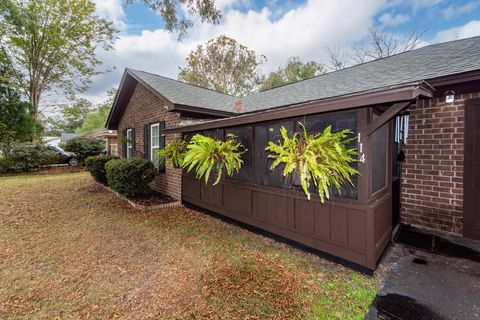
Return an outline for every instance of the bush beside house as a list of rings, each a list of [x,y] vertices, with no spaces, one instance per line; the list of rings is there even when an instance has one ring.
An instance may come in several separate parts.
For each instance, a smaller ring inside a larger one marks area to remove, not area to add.
[[[106,163],[114,159],[118,159],[118,157],[110,155],[100,154],[102,155],[92,156],[88,157],[85,161],[85,166],[95,180],[105,185],[107,184],[106,168],[105,167]]]
[[[142,195],[148,188],[149,183],[152,182],[155,176],[155,171],[153,163],[148,160],[137,158],[130,158],[128,159],[116,159],[108,161],[105,166],[108,186],[117,192],[128,197],[134,197]]]

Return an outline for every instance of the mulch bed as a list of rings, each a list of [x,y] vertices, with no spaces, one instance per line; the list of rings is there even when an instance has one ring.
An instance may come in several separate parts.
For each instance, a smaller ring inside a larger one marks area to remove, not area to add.
[[[36,170],[35,171],[25,172],[6,174],[0,174],[0,176],[8,176],[29,175],[35,175],[56,174],[69,173],[80,172],[84,172],[85,168],[82,166],[78,166],[74,167],[67,165],[54,165],[56,166],[43,167]]]
[[[154,206],[169,203],[176,202],[177,200],[165,194],[160,193],[155,191],[155,190],[150,189],[146,191],[144,195],[138,197],[132,198],[133,197],[128,197],[128,199],[136,204],[146,206]]]

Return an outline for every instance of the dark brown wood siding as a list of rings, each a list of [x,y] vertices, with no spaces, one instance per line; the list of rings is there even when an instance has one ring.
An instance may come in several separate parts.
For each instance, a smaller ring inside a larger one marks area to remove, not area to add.
[[[464,176],[464,228],[463,232],[464,236],[475,239],[480,240],[480,153],[480,99],[466,100],[465,107],[465,137]]]

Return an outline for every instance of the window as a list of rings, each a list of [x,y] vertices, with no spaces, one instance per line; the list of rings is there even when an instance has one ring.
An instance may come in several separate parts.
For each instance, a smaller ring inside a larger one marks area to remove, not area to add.
[[[388,127],[388,123],[375,131],[372,135],[372,142],[371,146],[372,154],[371,156],[372,160],[372,193],[378,191],[386,186],[387,155],[387,147]]]
[[[159,166],[158,152],[160,148],[160,127],[159,123],[155,123],[157,124],[152,124],[150,127],[150,135],[151,139],[150,148],[150,159],[153,163],[155,168],[158,168]]]
[[[252,136],[253,130],[251,126],[246,126],[244,127],[238,127],[226,129],[226,134],[232,134],[236,136],[238,141],[244,146],[245,150],[241,157],[244,163],[238,173],[234,174],[230,179],[243,182],[252,182],[252,154],[253,156]]]
[[[127,158],[131,158],[133,155],[133,142],[134,144],[133,128],[132,130],[131,128],[126,130],[126,140],[127,138],[126,147],[126,156]]]
[[[346,113],[322,114],[307,116],[302,119],[308,133],[314,133],[321,132],[330,125],[331,125],[333,132],[349,129],[352,131],[352,137],[356,136],[358,132],[357,125],[357,112],[348,112]],[[342,186],[341,193],[336,188],[332,187],[330,191],[333,196],[352,199],[357,199],[357,186],[358,176],[356,175],[351,177],[353,186],[349,183]],[[357,140],[352,140],[348,147],[353,148],[357,147]],[[315,187],[312,183],[310,187],[310,192],[316,193]],[[357,168],[357,163],[355,162],[350,165],[354,168]]]
[[[279,165],[272,172],[270,169],[273,160],[268,157],[269,153],[265,149],[269,141],[276,142],[281,140],[280,130],[282,126],[286,128],[290,136],[293,131],[293,121],[283,121],[279,122],[269,123],[255,126],[255,180],[256,184],[286,189],[291,188],[292,183],[287,181],[283,174],[283,165]]]

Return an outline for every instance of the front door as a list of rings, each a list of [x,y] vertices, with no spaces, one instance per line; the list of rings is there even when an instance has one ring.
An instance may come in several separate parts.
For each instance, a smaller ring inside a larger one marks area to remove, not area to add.
[[[480,240],[480,99],[466,100],[465,111],[465,138],[464,161],[464,208],[463,231],[464,236],[470,238]]]

